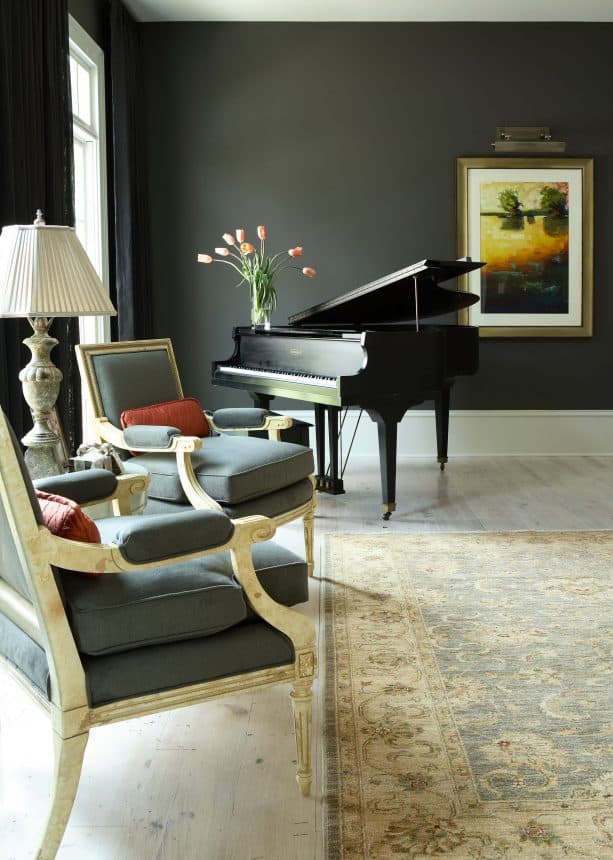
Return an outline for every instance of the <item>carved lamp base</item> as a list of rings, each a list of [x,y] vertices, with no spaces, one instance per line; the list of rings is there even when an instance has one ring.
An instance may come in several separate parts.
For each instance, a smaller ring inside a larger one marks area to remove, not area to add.
[[[31,349],[32,358],[19,374],[19,378],[22,383],[24,397],[32,412],[34,426],[22,439],[22,443],[28,448],[25,459],[32,478],[46,477],[65,471],[65,464],[57,457],[62,448],[60,438],[51,423],[52,414],[59,392],[62,373],[53,363],[50,358],[51,351],[59,342],[47,334],[52,321],[51,317],[28,318],[35,334],[22,342]]]

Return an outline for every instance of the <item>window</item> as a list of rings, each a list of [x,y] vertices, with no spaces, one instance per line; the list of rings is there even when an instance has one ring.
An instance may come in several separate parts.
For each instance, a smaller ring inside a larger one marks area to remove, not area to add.
[[[69,17],[70,56],[69,60],[72,96],[74,159],[75,230],[107,290],[109,286],[106,169],[104,75],[104,55],[102,50],[73,18]],[[88,343],[110,341],[110,321],[108,317],[83,317],[79,319],[80,341]],[[83,425],[84,439],[90,441],[94,438],[90,414],[83,404]]]

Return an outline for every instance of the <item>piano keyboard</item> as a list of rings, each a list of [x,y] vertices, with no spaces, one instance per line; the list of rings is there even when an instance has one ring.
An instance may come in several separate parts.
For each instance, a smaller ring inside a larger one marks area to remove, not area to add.
[[[241,376],[258,377],[329,388],[336,389],[337,383],[337,377],[316,376],[305,373],[272,370],[263,370],[259,368],[240,366],[225,365],[217,368],[217,372],[221,374],[228,374]]]

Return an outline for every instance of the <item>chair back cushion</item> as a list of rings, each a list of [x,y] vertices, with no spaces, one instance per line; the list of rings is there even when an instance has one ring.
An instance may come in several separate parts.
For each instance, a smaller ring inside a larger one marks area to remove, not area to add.
[[[210,436],[210,426],[205,416],[200,402],[192,397],[187,397],[122,411],[120,418],[122,428],[138,425],[170,426],[178,428],[182,434],[187,436],[206,437]]]
[[[102,405],[103,413],[113,425],[120,427],[120,415],[124,410],[175,399],[181,396],[168,353],[164,348],[151,350],[131,351],[92,355],[92,366]]]

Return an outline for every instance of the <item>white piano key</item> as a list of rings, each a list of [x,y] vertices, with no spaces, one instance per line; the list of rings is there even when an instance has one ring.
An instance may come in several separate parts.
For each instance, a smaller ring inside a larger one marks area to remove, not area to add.
[[[252,368],[241,366],[233,366],[227,365],[222,368],[218,368],[218,373],[272,379],[270,380],[286,381],[319,387],[336,388],[337,384],[337,378],[333,377],[313,376],[308,374]]]

